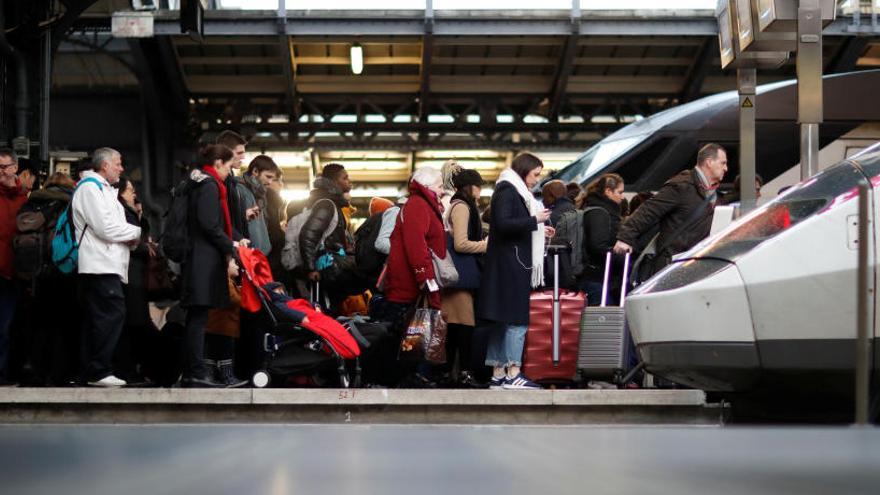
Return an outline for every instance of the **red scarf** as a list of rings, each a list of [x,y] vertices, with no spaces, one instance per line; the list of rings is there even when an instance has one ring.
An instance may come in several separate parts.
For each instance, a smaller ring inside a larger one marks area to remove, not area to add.
[[[219,198],[224,218],[224,229],[227,235],[232,239],[232,225],[227,196],[227,188],[223,181],[220,178],[215,168],[211,165],[206,165],[202,167],[202,171],[203,171],[214,178],[218,184]]]

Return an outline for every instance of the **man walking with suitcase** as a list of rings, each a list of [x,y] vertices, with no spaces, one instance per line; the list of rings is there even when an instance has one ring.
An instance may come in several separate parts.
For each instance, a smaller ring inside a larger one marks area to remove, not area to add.
[[[656,253],[650,273],[655,273],[670,263],[673,255],[686,251],[708,235],[717,198],[717,188],[727,171],[727,156],[723,146],[711,142],[700,149],[697,156],[697,164],[695,168],[683,171],[666,182],[656,195],[643,204],[640,208],[621,225],[617,237],[617,241],[613,249],[616,254],[631,253],[641,235],[659,225],[659,233],[655,240]]]

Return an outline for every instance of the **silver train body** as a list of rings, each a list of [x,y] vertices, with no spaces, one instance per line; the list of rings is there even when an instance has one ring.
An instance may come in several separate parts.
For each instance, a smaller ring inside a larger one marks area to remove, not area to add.
[[[694,247],[634,291],[627,300],[626,313],[637,348],[649,372],[681,384],[715,392],[745,392],[759,390],[803,392],[813,397],[852,397],[855,354],[857,289],[858,183],[867,180],[871,185],[870,284],[873,351],[872,370],[877,379],[878,303],[876,290],[878,205],[877,196],[880,191],[880,143],[851,158],[830,167],[794,187]]]

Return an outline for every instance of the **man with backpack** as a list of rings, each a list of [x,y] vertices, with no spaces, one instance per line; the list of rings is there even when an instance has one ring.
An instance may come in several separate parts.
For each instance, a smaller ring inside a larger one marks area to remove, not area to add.
[[[84,315],[81,355],[83,362],[83,379],[93,386],[123,386],[127,383],[113,375],[112,360],[115,348],[123,327],[125,318],[125,302],[121,285],[127,282],[130,250],[137,246],[141,235],[140,227],[129,224],[126,220],[123,205],[117,200],[117,191],[111,186],[118,182],[123,169],[120,152],[110,148],[99,148],[92,155],[92,170],[84,172],[71,201],[71,213],[78,250],[77,268],[79,275],[80,294]]]
[[[9,384],[7,373],[9,350],[9,330],[15,311],[18,295],[18,289],[13,279],[13,238],[16,232],[16,216],[20,208],[27,201],[28,190],[17,175],[18,169],[18,158],[14,151],[8,148],[0,148],[0,385]]]

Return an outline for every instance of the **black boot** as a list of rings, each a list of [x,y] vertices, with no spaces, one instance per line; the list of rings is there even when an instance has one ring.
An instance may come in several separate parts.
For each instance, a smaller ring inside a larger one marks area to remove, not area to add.
[[[204,359],[204,367],[206,371],[203,377],[183,377],[180,382],[180,388],[225,388],[226,386],[225,382],[217,380],[218,370],[217,364],[214,360]]]
[[[221,360],[217,362],[217,368],[219,372],[219,382],[224,383],[227,388],[238,388],[243,387],[249,384],[249,380],[244,380],[237,378],[234,374],[234,367],[232,358],[227,360]]]

